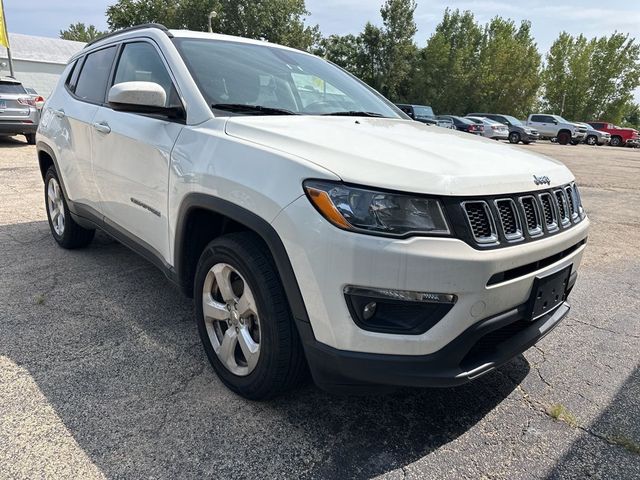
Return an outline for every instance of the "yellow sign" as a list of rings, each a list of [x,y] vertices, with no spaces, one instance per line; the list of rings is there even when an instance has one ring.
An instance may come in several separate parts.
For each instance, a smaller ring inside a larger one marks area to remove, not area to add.
[[[2,1],[0,0],[0,44],[9,49],[9,40],[7,31],[4,11],[4,7]]]

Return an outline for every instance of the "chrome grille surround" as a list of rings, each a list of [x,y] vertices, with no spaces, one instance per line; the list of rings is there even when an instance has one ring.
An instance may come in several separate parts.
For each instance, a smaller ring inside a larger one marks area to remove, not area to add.
[[[564,189],[554,190],[554,195],[558,208],[559,215],[560,221],[562,225],[566,225],[570,223],[569,211],[569,207],[567,197]]]
[[[559,229],[558,220],[558,216],[556,208],[555,203],[551,194],[547,192],[538,195],[538,199],[541,205],[546,229],[550,232],[555,231]]]
[[[531,237],[542,235],[543,231],[542,227],[541,214],[536,198],[532,195],[521,196],[518,199],[522,207],[525,217],[525,222],[529,234]]]
[[[494,219],[487,202],[481,200],[477,201],[474,200],[462,202],[462,206],[471,230],[473,236],[477,243],[482,244],[494,244],[498,242],[498,237]]]
[[[500,220],[500,224],[506,239],[510,241],[516,241],[524,238],[523,233],[522,226],[515,202],[510,198],[502,198],[494,201],[495,206]]]

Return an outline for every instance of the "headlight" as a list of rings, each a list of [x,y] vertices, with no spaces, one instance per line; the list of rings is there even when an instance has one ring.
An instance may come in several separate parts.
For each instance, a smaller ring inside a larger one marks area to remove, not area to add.
[[[335,182],[309,180],[304,183],[305,192],[312,203],[324,217],[339,228],[366,233],[375,233],[396,236],[406,236],[410,234],[423,235],[446,235],[450,233],[440,202],[436,199],[405,194],[385,192],[350,186]]]

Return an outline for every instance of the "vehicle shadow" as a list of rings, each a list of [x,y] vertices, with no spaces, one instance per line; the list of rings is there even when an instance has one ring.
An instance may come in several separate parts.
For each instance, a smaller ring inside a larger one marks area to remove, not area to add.
[[[0,149],[9,148],[16,148],[28,146],[28,145],[24,136],[10,136],[0,135]]]
[[[203,354],[192,315],[192,302],[182,297],[152,265],[101,233],[86,250],[62,251],[51,239],[46,221],[0,226],[0,237],[4,250],[0,260],[0,332],[0,354],[26,370],[75,441],[106,477],[204,478],[367,478],[404,467],[465,433],[506,398],[529,372],[529,365],[522,355],[501,369],[464,386],[451,389],[426,390],[406,389],[386,396],[346,397],[328,395],[310,384],[268,403],[249,402],[229,392],[216,377]]]

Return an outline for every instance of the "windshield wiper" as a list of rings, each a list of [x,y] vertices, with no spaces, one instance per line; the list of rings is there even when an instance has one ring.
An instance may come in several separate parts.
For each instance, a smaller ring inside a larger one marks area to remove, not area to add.
[[[256,113],[266,115],[298,115],[298,113],[289,110],[258,105],[234,104],[217,103],[210,106],[216,109],[228,111],[236,113]]]
[[[338,111],[322,114],[325,116],[348,116],[369,117],[383,117],[385,116],[377,112],[359,111]]]

